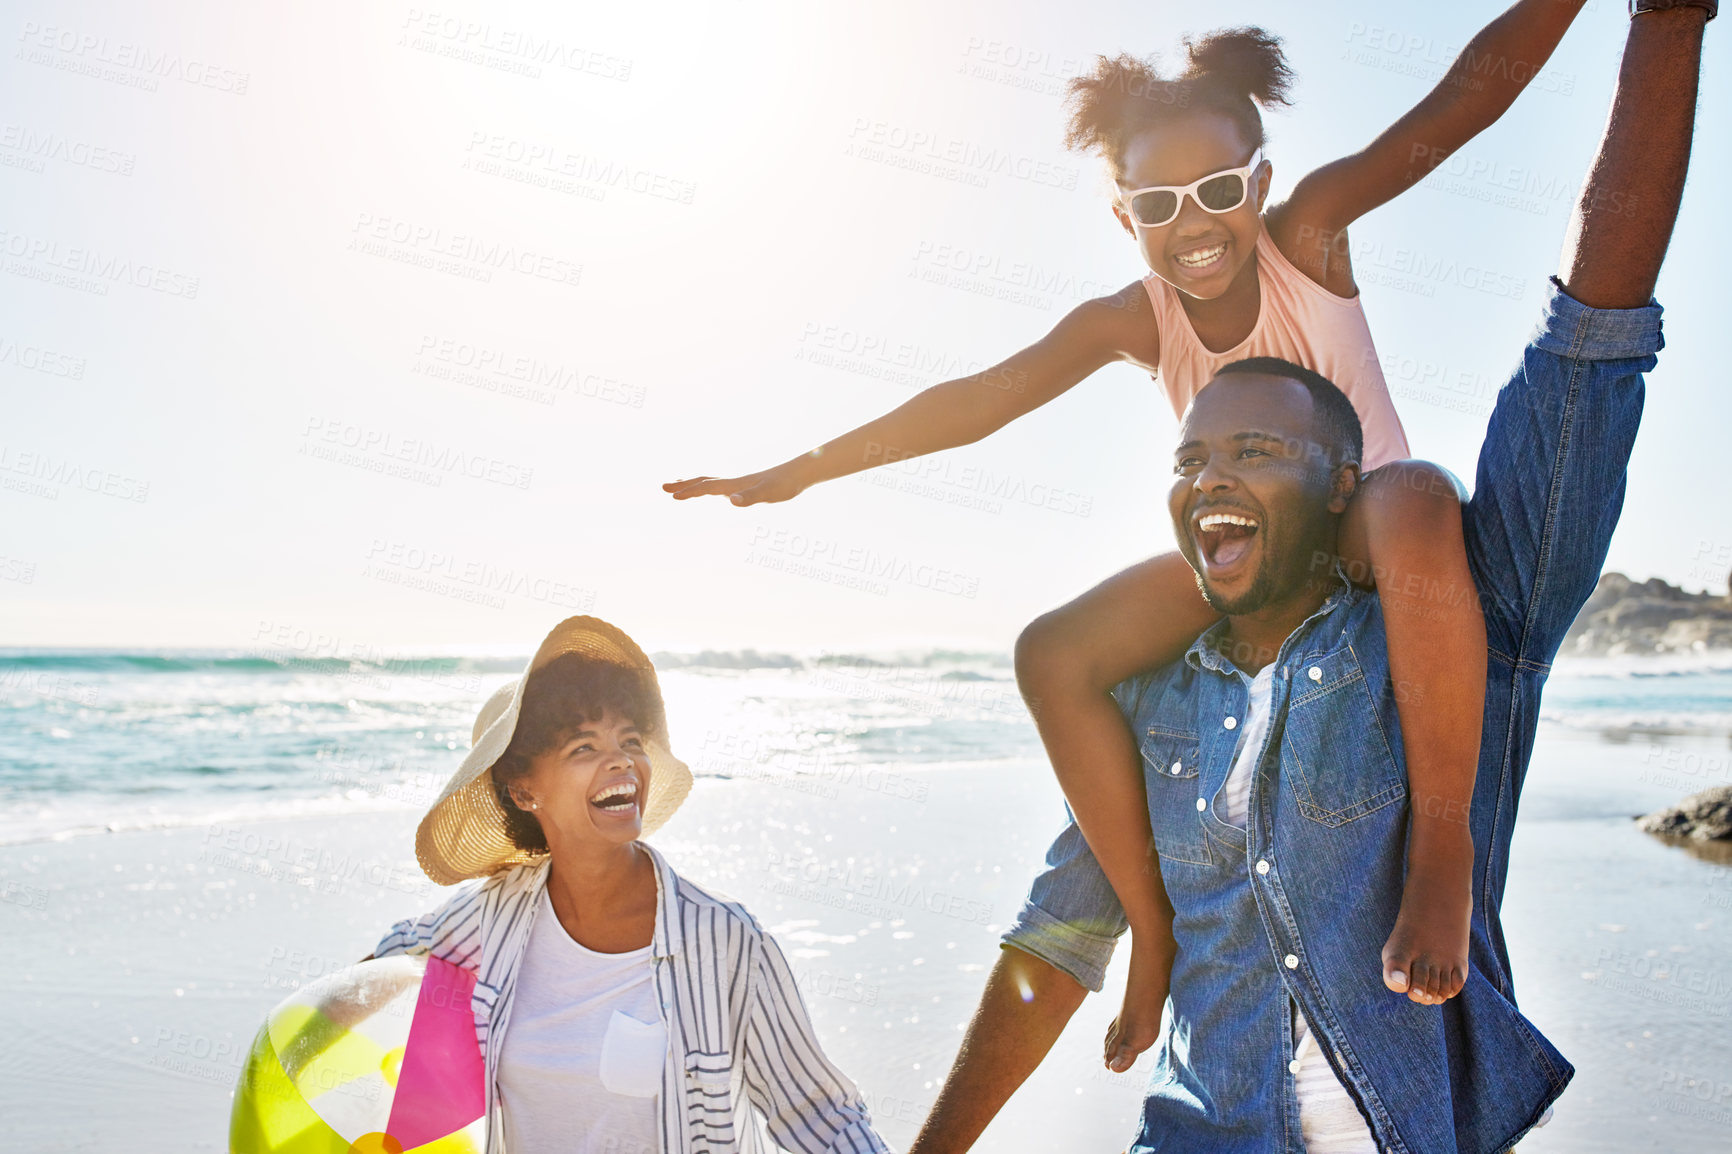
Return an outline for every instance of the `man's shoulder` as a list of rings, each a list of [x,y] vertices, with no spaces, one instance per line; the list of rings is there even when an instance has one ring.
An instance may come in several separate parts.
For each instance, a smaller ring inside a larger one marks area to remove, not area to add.
[[[1301,666],[1310,661],[1319,660],[1351,650],[1354,666],[1368,679],[1386,679],[1388,675],[1387,639],[1383,600],[1376,591],[1349,586],[1339,593],[1328,611],[1314,618],[1296,634],[1285,655],[1286,664]],[[1301,670],[1294,668],[1293,677],[1300,678]]]
[[[1110,694],[1127,721],[1136,726],[1139,717],[1152,712],[1162,711],[1189,696],[1193,688],[1196,671],[1185,656],[1176,660],[1138,673],[1114,686]]]
[[[1334,594],[1325,611],[1308,623],[1292,652],[1295,656],[1305,652],[1334,650],[1346,645],[1363,645],[1369,641],[1382,645],[1384,636],[1383,600],[1378,591],[1347,585]]]

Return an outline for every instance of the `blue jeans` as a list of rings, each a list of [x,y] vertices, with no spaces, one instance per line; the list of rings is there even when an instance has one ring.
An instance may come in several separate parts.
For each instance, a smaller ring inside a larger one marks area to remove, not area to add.
[[[1380,952],[1400,904],[1408,817],[1426,799],[1410,799],[1380,604],[1376,597],[1344,586],[1288,637],[1274,663],[1270,727],[1257,763],[1245,829],[1220,821],[1213,799],[1227,777],[1246,704],[1245,680],[1204,634],[1183,659],[1118,685],[1114,694],[1143,750],[1150,815],[1178,939],[1165,1030],[1134,1151],[1303,1151],[1292,1076],[1294,1012],[1301,1013],[1385,1151],[1503,1152],[1532,1127],[1574,1074],[1569,1064],[1518,1010],[1499,914],[1508,868],[1510,838],[1538,721],[1541,689],[1562,637],[1595,584],[1622,507],[1626,466],[1642,411],[1644,380],[1662,346],[1659,308],[1595,311],[1553,286],[1542,322],[1492,414],[1463,524],[1469,562],[1486,617],[1489,657],[1481,754],[1469,819],[1476,850],[1470,974],[1462,994],[1439,1007],[1420,1006],[1383,988]],[[1125,917],[1074,822],[1059,835],[1007,941],[1097,990]]]

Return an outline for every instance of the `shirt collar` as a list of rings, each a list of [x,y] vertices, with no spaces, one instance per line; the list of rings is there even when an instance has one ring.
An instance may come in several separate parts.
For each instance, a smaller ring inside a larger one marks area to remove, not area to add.
[[[652,942],[652,957],[670,957],[679,954],[683,947],[683,932],[679,909],[679,877],[658,851],[640,839],[636,844],[648,853],[653,866],[657,892],[657,906]],[[529,875],[530,890],[538,895],[546,887],[551,871],[551,856],[544,856],[530,868],[533,872]]]
[[[1184,655],[1184,661],[1194,669],[1211,671],[1221,676],[1240,677],[1242,672],[1219,650],[1219,644],[1228,627],[1228,622],[1224,617],[1199,635]],[[1355,605],[1368,594],[1354,586],[1347,576],[1341,561],[1337,559],[1333,570],[1339,584],[1313,612],[1291,632],[1283,643],[1283,648],[1315,621],[1331,614],[1338,609]]]
[[[656,849],[640,839],[637,844],[648,853],[655,870],[658,900],[654,934],[652,940],[652,954],[656,957],[669,957],[679,954],[683,947],[682,920],[679,913],[679,877]]]

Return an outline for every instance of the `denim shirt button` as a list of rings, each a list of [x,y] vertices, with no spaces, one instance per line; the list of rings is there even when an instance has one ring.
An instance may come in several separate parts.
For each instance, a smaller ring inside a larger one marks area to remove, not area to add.
[[[1202,812],[1206,810],[1207,806],[1205,799],[1199,797],[1196,803],[1196,807],[1199,812]]]
[[[1271,868],[1269,864],[1266,860],[1259,860],[1255,865],[1256,872],[1260,875],[1267,875]]]
[[[1175,761],[1172,765],[1170,769],[1171,774],[1175,776],[1181,774],[1182,764],[1180,761]]]
[[[1316,666],[1312,666],[1308,671],[1309,678],[1315,682],[1320,682],[1323,676],[1322,670]]]
[[[1290,969],[1296,969],[1299,963],[1299,960],[1296,955],[1290,953],[1285,956],[1284,961],[1285,966]]]
[[[1237,727],[1237,719],[1230,716],[1225,718],[1223,724],[1226,729],[1231,730]]]
[[[1289,1072],[1295,1075],[1300,1073],[1302,1066],[1301,1060],[1295,1059],[1289,1062],[1288,1066]]]

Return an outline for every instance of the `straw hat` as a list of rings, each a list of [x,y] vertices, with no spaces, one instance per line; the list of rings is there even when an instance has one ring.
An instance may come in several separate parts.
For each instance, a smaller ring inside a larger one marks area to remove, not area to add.
[[[534,860],[541,855],[519,849],[507,835],[505,815],[496,795],[491,770],[511,742],[521,710],[525,687],[531,673],[562,655],[574,653],[624,667],[643,676],[652,699],[661,706],[661,694],[652,662],[624,632],[598,618],[583,616],[565,619],[547,635],[521,677],[497,690],[481,708],[473,729],[471,750],[420,823],[416,837],[416,856],[424,872],[438,884],[447,885]],[[642,833],[646,835],[663,825],[684,800],[693,785],[689,768],[669,752],[664,718],[644,739],[651,768],[649,791],[643,812]]]

